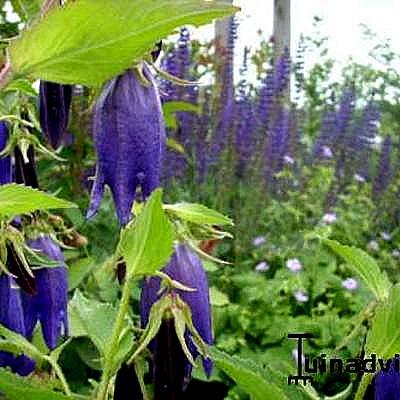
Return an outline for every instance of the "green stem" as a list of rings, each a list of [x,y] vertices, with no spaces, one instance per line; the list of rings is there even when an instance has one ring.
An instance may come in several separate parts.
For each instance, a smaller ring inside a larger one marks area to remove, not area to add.
[[[107,398],[109,382],[114,372],[114,366],[115,356],[118,351],[118,347],[121,334],[124,327],[124,322],[130,306],[130,297],[134,281],[132,277],[127,276],[123,288],[122,296],[118,311],[117,317],[113,327],[111,339],[106,349],[104,357],[104,363],[102,377],[98,388],[97,397],[98,400],[106,400]]]
[[[49,356],[45,356],[44,359],[51,365],[54,370],[54,371],[61,383],[64,391],[67,396],[72,396],[72,393],[70,389],[66,379],[62,371],[62,370],[57,362]]]
[[[354,400],[363,400],[368,387],[372,380],[374,376],[373,374],[364,374],[358,387]]]

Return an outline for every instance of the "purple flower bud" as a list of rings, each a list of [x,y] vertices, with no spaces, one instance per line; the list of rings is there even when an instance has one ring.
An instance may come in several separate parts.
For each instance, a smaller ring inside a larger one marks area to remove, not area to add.
[[[51,260],[58,262],[60,266],[34,269],[34,273],[37,287],[37,294],[32,296],[22,292],[22,300],[25,316],[26,333],[28,337],[32,336],[37,320],[40,321],[45,342],[50,349],[54,349],[57,345],[59,338],[68,334],[68,319],[67,315],[68,289],[67,271],[64,262],[63,254],[60,248],[49,236],[42,235],[29,243],[31,248],[40,252],[42,256],[46,256]]]
[[[116,377],[114,388],[114,393],[113,400],[125,400],[128,392],[132,399],[136,399],[142,398],[142,392],[135,370],[134,365],[128,365],[124,363],[119,370]]]
[[[36,169],[36,164],[35,160],[34,147],[30,145],[27,151],[28,162],[26,163],[20,148],[17,145],[14,150],[15,166],[15,182],[19,184],[23,184],[30,187],[35,188],[39,187],[38,179]]]
[[[147,198],[159,184],[161,162],[165,138],[164,124],[159,93],[148,66],[143,65],[143,74],[149,82],[149,86],[144,86],[135,73],[130,70],[112,80],[106,85],[95,106],[93,125],[93,132],[97,156],[96,179],[92,190],[90,207],[87,216],[91,217],[98,211],[104,192],[104,185],[108,185],[112,192],[120,225],[125,225],[130,219],[132,205],[136,195],[136,190],[140,186],[143,198]]]
[[[263,272],[268,271],[270,267],[269,266],[267,262],[263,261],[263,262],[258,263],[255,268],[255,271],[259,272]]]
[[[162,271],[167,274],[173,279],[188,287],[192,288],[197,290],[192,292],[175,289],[173,291],[178,294],[181,298],[191,309],[193,323],[196,329],[205,343],[212,344],[213,340],[209,291],[207,276],[202,265],[201,261],[195,253],[185,244],[180,244],[175,246],[175,252],[170,261]],[[141,322],[143,327],[147,324],[151,307],[159,298],[160,278],[156,277],[152,277],[145,282],[141,295],[140,306]],[[189,348],[194,358],[197,358],[198,352],[192,341],[190,333],[187,330],[186,339]],[[203,366],[207,376],[210,376],[212,368],[211,360],[207,359],[203,359]],[[191,365],[185,357],[185,379],[189,381],[191,373]],[[159,333],[155,339],[157,343],[160,333]]]
[[[6,156],[0,159],[0,185],[9,183],[12,181],[11,156]],[[4,150],[6,146],[9,137],[8,128],[6,122],[0,120],[0,152]]]
[[[397,400],[400,392],[400,374],[395,371],[394,365],[394,361],[391,359],[386,361],[386,363],[390,363],[390,366],[387,372],[382,371],[377,373],[375,377],[374,387],[375,395],[375,400]]]
[[[296,258],[292,259],[288,259],[286,263],[287,268],[293,272],[297,272],[301,270],[303,267],[300,261]]]
[[[4,274],[0,274],[0,324],[11,330],[24,336],[26,336],[23,311],[20,296],[20,289],[13,287],[14,283],[12,278]],[[0,351],[0,367],[11,367],[12,371],[24,376],[30,374],[34,369],[35,365],[34,361],[24,355],[16,356],[7,352]]]
[[[69,121],[69,116],[72,99],[72,93],[73,87],[70,85],[63,85],[51,82],[41,81],[39,89],[40,101],[39,111],[40,119],[40,124],[43,132],[48,139],[51,145],[54,149],[58,148],[60,145]]]

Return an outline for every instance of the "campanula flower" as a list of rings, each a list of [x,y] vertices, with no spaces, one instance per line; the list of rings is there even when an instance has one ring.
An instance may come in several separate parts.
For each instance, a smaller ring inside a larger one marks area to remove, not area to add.
[[[26,336],[26,331],[24,321],[24,317],[20,295],[20,289],[16,287],[15,283],[11,277],[3,273],[0,276],[0,324],[11,330],[24,336]],[[16,356],[8,352],[0,351],[0,367],[10,367],[12,370],[20,375],[25,376],[29,374],[34,370],[35,364],[33,360],[23,355]]]
[[[252,243],[254,247],[259,247],[265,244],[266,242],[266,238],[263,236],[258,236],[253,239]]]
[[[336,213],[326,213],[322,218],[322,223],[329,225],[329,224],[333,224],[337,220],[337,216]]]
[[[61,336],[67,335],[68,331],[68,319],[67,315],[68,291],[67,271],[64,262],[63,254],[60,248],[49,236],[42,235],[28,243],[33,250],[37,250],[39,254],[59,263],[60,265],[43,268],[38,268],[33,270],[37,288],[37,294],[33,295],[22,293],[22,303],[24,308],[26,332],[28,337],[32,336],[36,324],[39,319],[45,341],[49,349],[53,349],[57,346],[58,340]]]
[[[398,400],[400,391],[400,373],[396,372],[394,366],[393,360],[388,360],[385,362],[389,363],[390,361],[390,366],[387,372],[380,371],[376,374],[375,379],[374,387],[375,395],[375,400]]]
[[[146,198],[159,185],[161,161],[163,152],[165,137],[164,123],[159,93],[154,79],[147,65],[143,65],[142,73],[148,82],[148,86],[144,85],[133,70],[129,70],[109,82],[104,88],[95,106],[93,122],[93,132],[97,158],[96,178],[92,189],[90,206],[88,212],[89,218],[97,212],[103,196],[105,184],[110,187],[116,208],[118,218],[121,225],[125,225],[130,219],[132,206],[135,198],[137,187],[141,188],[142,197]]]
[[[0,185],[9,183],[12,181],[12,177],[11,156],[5,156],[0,159]],[[9,137],[8,128],[6,122],[0,120],[0,152],[4,150],[6,146]]]
[[[299,290],[294,293],[294,296],[297,302],[301,303],[305,303],[308,302],[309,298],[309,296],[303,291]]]
[[[173,292],[179,295],[182,300],[188,305],[191,311],[193,324],[204,342],[211,345],[213,340],[209,291],[207,276],[199,258],[186,244],[180,244],[175,247],[175,252],[170,261],[162,271],[171,278],[196,291],[187,291],[174,288]],[[169,367],[175,370],[167,372],[172,376],[184,378],[182,382],[187,383],[190,378],[192,367],[182,350],[175,333],[173,326],[173,320],[164,320],[163,326],[153,341],[152,350],[155,355],[155,363],[162,359],[161,355],[165,352],[169,354],[167,358],[171,361]],[[161,296],[159,292],[161,281],[159,277],[152,277],[145,282],[141,295],[140,310],[142,326],[147,326],[151,307]],[[192,340],[191,334],[186,330],[186,343],[194,359],[199,355],[198,351]],[[209,358],[203,358],[203,365],[206,375],[210,376],[213,364]],[[163,364],[163,369],[168,368]],[[157,373],[157,365],[154,372]],[[166,340],[167,336],[171,339]]]
[[[72,96],[73,87],[70,85],[63,85],[51,82],[40,81],[39,96],[40,100],[39,111],[41,129],[49,141],[52,147],[56,149],[60,146],[63,136],[68,125]]]

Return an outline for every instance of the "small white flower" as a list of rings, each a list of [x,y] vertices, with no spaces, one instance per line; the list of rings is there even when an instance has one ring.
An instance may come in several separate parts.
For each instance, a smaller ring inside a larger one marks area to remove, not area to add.
[[[258,263],[255,268],[256,271],[259,272],[263,272],[268,271],[270,267],[267,262],[263,261],[259,263]]]
[[[374,240],[372,240],[368,243],[367,248],[368,250],[373,251],[378,251],[379,249],[379,244]]]
[[[388,233],[384,231],[380,233],[381,236],[383,240],[388,241],[392,240],[391,239],[391,235]]]
[[[325,224],[332,224],[337,221],[337,217],[336,213],[327,213],[323,216],[322,221]]]
[[[365,183],[366,181],[366,180],[362,175],[355,173],[357,174],[353,174],[355,175],[353,176],[355,180],[356,181],[360,183]]]
[[[332,150],[327,146],[322,146],[322,156],[326,158],[332,158],[333,156]]]
[[[349,291],[353,291],[357,289],[358,287],[358,282],[356,279],[352,278],[348,278],[342,281],[342,287]]]
[[[287,268],[291,270],[292,272],[296,272],[300,271],[303,267],[300,261],[296,258],[292,259],[288,259],[286,263]]]
[[[287,155],[285,155],[284,158],[284,162],[289,165],[293,165],[295,161],[294,160],[291,156]]]
[[[294,294],[295,299],[300,303],[305,303],[309,300],[309,296],[303,291],[299,291],[301,290],[297,291]]]
[[[396,249],[394,250],[393,250],[391,254],[392,254],[392,257],[396,258],[400,258],[400,251]]]
[[[258,247],[264,245],[266,242],[266,238],[263,236],[258,236],[254,238],[252,242],[253,244],[253,246]]]

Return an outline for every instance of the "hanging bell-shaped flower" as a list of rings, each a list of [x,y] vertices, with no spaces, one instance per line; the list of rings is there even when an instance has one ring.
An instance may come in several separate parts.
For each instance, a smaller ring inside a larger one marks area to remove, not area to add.
[[[203,341],[211,346],[213,339],[208,281],[200,259],[186,244],[178,244],[171,259],[163,270],[170,278],[189,288],[194,289],[193,291],[174,288],[172,292],[178,295],[188,306],[191,312],[191,317],[194,327]],[[191,376],[192,366],[183,350],[175,332],[173,319],[164,319],[160,329],[150,347],[154,360],[154,367],[155,393],[163,393],[163,387],[168,386],[179,392],[178,387],[182,393]],[[150,311],[153,304],[159,300],[162,295],[160,291],[161,279],[157,277],[152,277],[145,282],[141,293],[140,310],[142,326],[146,326],[149,321]],[[186,328],[185,337],[186,344],[194,360],[199,354],[194,342],[191,334]],[[210,376],[213,364],[209,358],[203,358],[203,365],[206,375]],[[166,398],[161,395],[155,399]],[[161,384],[159,388],[157,382]]]
[[[125,225],[130,219],[132,206],[139,186],[144,199],[159,185],[161,162],[165,138],[164,122],[159,94],[155,81],[148,66],[144,64],[141,71],[143,76],[141,80],[137,72],[130,70],[110,81],[104,88],[96,104],[93,119],[93,132],[97,158],[96,178],[92,190],[90,207],[88,211],[89,218],[95,214],[99,207],[104,193],[104,186],[108,185],[111,190],[120,224]],[[146,86],[143,81],[143,77],[149,82]]]
[[[73,86],[69,85],[64,85],[56,83],[44,81],[41,81],[39,90],[40,102],[39,108],[40,122],[42,130],[52,147],[56,150],[60,145],[69,122],[70,106],[71,108]]]
[[[59,338],[68,334],[68,318],[67,314],[68,296],[68,285],[67,270],[65,266],[63,254],[60,248],[49,236],[41,235],[36,239],[29,242],[29,246],[40,254],[60,264],[57,266],[33,269],[37,288],[37,294],[33,295],[22,293],[22,302],[24,310],[25,318],[26,333],[28,337],[32,336],[37,321],[39,320],[41,324],[44,339],[49,349],[54,349],[57,345]]]
[[[0,185],[10,183],[12,180],[12,175],[11,156],[3,156],[0,160]],[[0,152],[4,150],[7,144],[9,136],[7,123],[3,121],[0,121]]]

